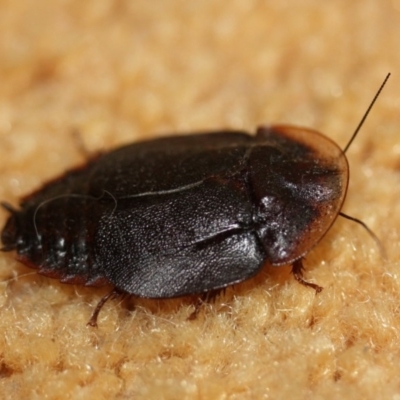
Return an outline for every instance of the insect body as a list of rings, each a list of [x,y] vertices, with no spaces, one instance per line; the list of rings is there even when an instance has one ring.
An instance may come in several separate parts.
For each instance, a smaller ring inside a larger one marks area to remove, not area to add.
[[[70,171],[23,199],[18,210],[3,202],[10,215],[1,235],[4,251],[16,250],[18,261],[37,269],[39,273],[69,283],[96,286],[111,284],[115,289],[109,296],[125,293],[148,298],[168,298],[192,294],[200,294],[221,289],[254,276],[267,263],[276,266],[292,264],[295,278],[319,291],[319,286],[303,281],[301,260],[321,239],[338,216],[346,195],[348,180],[348,164],[344,153],[333,141],[314,131],[290,126],[259,127],[255,136],[240,131],[225,131],[157,139],[125,146],[100,156],[82,168]],[[108,295],[98,306],[90,323],[95,324],[98,312]]]

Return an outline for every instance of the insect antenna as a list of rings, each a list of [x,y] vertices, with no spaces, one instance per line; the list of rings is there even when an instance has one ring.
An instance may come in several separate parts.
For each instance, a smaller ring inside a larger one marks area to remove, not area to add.
[[[343,150],[343,153],[347,153],[346,152],[354,140],[369,114],[376,101],[387,82],[391,74],[392,73],[388,73],[380,87],[374,97],[363,116],[360,121],[349,141]]]
[[[349,141],[343,150],[343,153],[346,153],[352,143],[363,125],[371,110],[380,94],[387,82],[391,74],[389,72],[385,78],[367,109],[360,121]],[[384,247],[379,239],[371,229],[362,221],[356,218],[343,213],[344,212],[339,212],[339,215],[347,219],[357,223],[361,225],[365,229],[376,244],[381,254],[382,258],[387,259],[387,255]]]
[[[386,250],[385,249],[381,242],[374,232],[361,220],[343,213],[344,212],[339,212],[339,215],[346,219],[350,220],[359,224],[366,230],[377,246],[381,254],[382,258],[386,260],[387,258]]]

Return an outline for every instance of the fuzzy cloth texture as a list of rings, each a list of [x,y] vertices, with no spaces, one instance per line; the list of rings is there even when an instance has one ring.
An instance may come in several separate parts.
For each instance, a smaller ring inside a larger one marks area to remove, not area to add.
[[[351,176],[344,212],[364,221],[380,239],[388,255],[383,260],[375,243],[361,226],[340,218],[305,260],[305,277],[325,288],[320,294],[298,284],[290,273],[290,266],[277,268],[266,266],[257,277],[229,289],[213,303],[204,306],[195,320],[188,320],[195,299],[109,301],[100,314],[98,329],[85,326],[96,305],[111,288],[90,288],[62,284],[16,262],[14,253],[0,253],[0,398],[6,399],[344,399],[392,399],[400,396],[400,256],[399,237],[400,215],[400,53],[399,49],[400,1],[286,1],[220,0],[188,1],[179,0],[89,1],[2,1],[0,20],[0,199],[17,207],[19,199],[69,168],[85,162],[84,149],[92,154],[126,143],[172,133],[234,128],[254,132],[259,124],[288,123],[316,129],[344,147],[388,71],[393,74],[348,154]],[[0,210],[0,227],[6,222],[7,212]]]

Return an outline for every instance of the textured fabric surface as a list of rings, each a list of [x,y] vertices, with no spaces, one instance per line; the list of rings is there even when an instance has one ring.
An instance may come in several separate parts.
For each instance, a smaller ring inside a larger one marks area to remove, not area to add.
[[[16,262],[13,253],[0,253],[0,397],[18,399],[141,399],[390,398],[400,395],[400,315],[400,258],[399,235],[400,213],[400,54],[399,50],[400,2],[387,0],[362,2],[301,0],[296,2],[234,0],[229,2],[168,0],[162,2],[89,0],[85,1],[1,1],[0,28],[0,199],[17,207],[18,199],[69,168],[81,164],[91,154],[137,140],[173,133],[230,128],[254,132],[259,124],[288,123],[319,130],[344,147],[387,72],[393,75],[349,152],[350,184],[344,212],[366,222],[380,238],[387,252],[387,261],[381,258],[378,248],[362,227],[340,218],[316,248],[306,256],[304,277],[325,287],[319,294],[296,283],[288,267],[266,268],[256,278],[229,289],[212,304],[205,305],[195,320],[188,320],[196,299],[110,301],[100,313],[98,329],[85,326],[97,303],[110,288],[99,289],[68,285],[43,277]],[[8,213],[0,210],[0,226],[4,224]]]

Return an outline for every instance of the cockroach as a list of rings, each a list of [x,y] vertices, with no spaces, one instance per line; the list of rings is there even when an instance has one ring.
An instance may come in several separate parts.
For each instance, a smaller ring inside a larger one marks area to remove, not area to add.
[[[127,145],[96,157],[83,167],[71,170],[22,199],[18,210],[5,202],[1,204],[10,214],[1,235],[4,251],[16,251],[18,260],[29,267],[36,268],[38,273],[71,284],[91,286],[113,285],[113,290],[99,302],[88,324],[95,325],[99,311],[107,299],[126,294],[147,298],[163,299],[196,294],[209,296],[229,286],[253,277],[267,263],[273,266],[292,265],[293,276],[301,283],[319,292],[322,288],[303,279],[303,259],[327,232],[339,215],[360,223],[376,238],[364,223],[341,212],[348,186],[349,168],[345,153],[356,136],[390,75],[388,74],[344,150],[327,137],[313,130],[285,125],[260,126],[255,135],[242,131],[219,131],[161,138]]]

